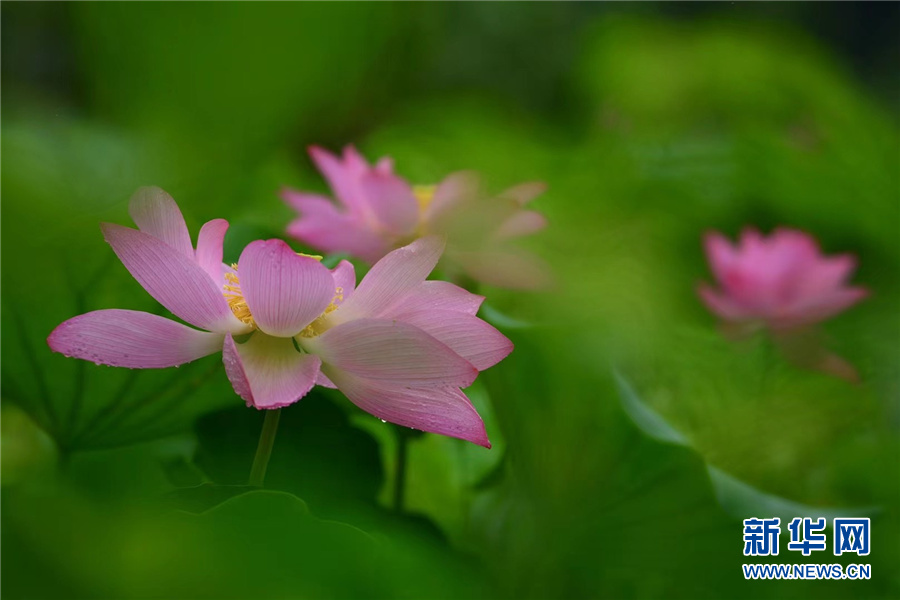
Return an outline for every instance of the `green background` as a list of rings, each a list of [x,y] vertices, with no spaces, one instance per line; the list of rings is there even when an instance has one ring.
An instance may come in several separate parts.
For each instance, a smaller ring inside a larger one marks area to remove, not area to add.
[[[285,3],[6,3],[2,7],[2,589],[6,598],[889,598],[900,597],[900,372],[900,241],[897,4],[714,5]],[[209,218],[227,217],[226,259],[234,261],[249,240],[280,236],[292,213],[276,196],[281,185],[326,191],[304,151],[312,143],[335,149],[353,142],[369,157],[392,155],[400,173],[417,183],[433,183],[455,169],[477,169],[494,191],[528,179],[547,181],[550,190],[535,202],[551,225],[528,243],[553,268],[554,286],[536,294],[484,288],[487,317],[516,343],[516,351],[466,390],[486,420],[493,450],[434,435],[414,437],[359,411],[337,392],[316,391],[284,412],[264,492],[244,489],[263,416],[234,395],[216,355],[176,369],[142,372],[96,366],[50,353],[44,340],[57,323],[88,310],[118,307],[164,313],[119,264],[99,233],[100,220],[128,224],[127,199],[139,185],[159,185],[178,201],[193,233]],[[696,297],[696,284],[710,278],[700,239],[711,228],[735,237],[744,225],[797,227],[816,235],[827,253],[852,252],[860,259],[855,281],[871,289],[871,298],[822,326],[823,341],[860,371],[859,385],[790,365],[762,338],[730,343]],[[867,559],[786,551],[770,562],[872,563],[871,581],[743,581],[742,517],[870,514],[873,552]],[[401,503],[394,495],[399,446],[408,450]]]

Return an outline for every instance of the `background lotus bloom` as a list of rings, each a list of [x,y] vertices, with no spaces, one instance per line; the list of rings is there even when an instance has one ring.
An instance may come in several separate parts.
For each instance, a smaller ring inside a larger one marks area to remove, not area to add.
[[[435,186],[413,186],[393,173],[392,159],[382,158],[372,167],[353,147],[347,146],[340,158],[316,147],[309,149],[312,159],[328,181],[337,199],[337,204],[323,196],[290,190],[283,191],[283,199],[300,213],[300,217],[289,224],[287,231],[289,235],[324,252],[347,252],[372,264],[389,251],[424,235],[439,234],[447,237],[447,247],[442,264],[445,268],[494,285],[523,288],[540,286],[546,279],[543,267],[536,258],[510,244],[511,240],[539,231],[546,226],[546,219],[537,212],[525,209],[525,205],[546,189],[542,183],[526,183],[510,189],[493,198],[483,193],[475,176],[469,173],[454,173]]]
[[[736,248],[719,233],[709,233],[705,239],[706,253],[720,290],[701,283],[699,294],[711,311],[726,321],[741,324],[762,324],[777,332],[810,325],[836,315],[868,295],[865,289],[846,284],[857,263],[851,255],[824,256],[813,237],[803,232],[789,229],[777,229],[766,239],[753,229],[745,229]]]
[[[410,427],[461,438],[490,448],[482,420],[460,388],[471,384],[478,372],[497,363],[512,351],[512,343],[498,331],[475,315],[484,299],[447,282],[425,280],[441,256],[443,245],[437,237],[429,236],[389,253],[372,268],[356,289],[353,266],[344,260],[335,270],[335,279],[343,293],[340,302],[296,338],[304,350],[321,357],[323,386],[336,387],[362,409],[382,419]]]

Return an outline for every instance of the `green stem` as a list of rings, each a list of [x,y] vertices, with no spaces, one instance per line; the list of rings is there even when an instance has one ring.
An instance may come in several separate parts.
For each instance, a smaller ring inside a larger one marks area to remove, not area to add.
[[[273,447],[279,421],[281,409],[265,410],[266,413],[258,445],[254,459],[248,483],[249,486],[262,487],[264,482],[267,467]]]
[[[393,494],[393,506],[395,511],[399,513],[403,513],[404,496],[406,476],[408,441],[408,436],[403,429],[395,425],[396,440],[397,446],[396,465]]]

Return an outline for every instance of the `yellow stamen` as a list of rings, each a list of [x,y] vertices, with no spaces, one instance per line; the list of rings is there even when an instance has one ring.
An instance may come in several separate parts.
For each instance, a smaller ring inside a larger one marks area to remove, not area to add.
[[[424,212],[428,207],[432,201],[437,188],[435,185],[417,185],[413,187],[413,194],[419,206],[420,212]]]
[[[224,292],[223,294],[236,318],[248,325],[255,326],[255,322],[241,291],[239,279],[236,273],[238,268],[238,264],[234,263],[231,266],[235,273],[225,272],[225,278],[228,283],[223,286]]]
[[[307,254],[298,252],[297,255],[305,257],[312,258],[320,262],[322,261],[324,257],[320,255]]]
[[[300,337],[309,338],[315,337],[323,333],[327,328],[325,320],[327,315],[337,309],[340,302],[344,300],[343,287],[336,287],[334,296],[332,300],[322,313],[299,334]]]

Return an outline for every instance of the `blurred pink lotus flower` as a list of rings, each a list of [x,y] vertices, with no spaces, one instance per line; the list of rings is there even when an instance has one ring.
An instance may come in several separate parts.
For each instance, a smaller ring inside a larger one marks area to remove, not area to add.
[[[287,234],[325,253],[345,252],[372,264],[391,250],[425,235],[437,234],[446,236],[447,246],[440,266],[451,275],[462,275],[493,285],[512,288],[536,288],[546,283],[546,270],[538,259],[511,243],[514,239],[537,232],[546,227],[546,219],[539,213],[524,207],[545,190],[545,185],[537,182],[521,184],[491,198],[482,191],[477,177],[467,172],[451,174],[436,186],[413,186],[394,173],[392,159],[385,157],[372,166],[351,146],[347,146],[341,158],[315,146],[310,149],[311,157],[332,188],[338,203],[320,195],[285,189],[281,195],[301,215],[287,226]]]
[[[170,196],[158,188],[143,188],[131,199],[130,212],[139,230],[111,224],[101,225],[106,241],[138,282],[171,312],[204,332],[154,314],[116,309],[94,311],[63,322],[47,339],[51,350],[100,364],[133,368],[162,368],[183,364],[222,350],[226,372],[236,393],[257,409],[275,409],[297,402],[317,383],[341,389],[357,406],[387,421],[464,439],[489,447],[483,422],[460,388],[471,384],[478,372],[503,359],[513,348],[508,339],[474,315],[483,299],[448,283],[424,281],[441,254],[442,242],[431,236],[392,253],[375,265],[356,291],[352,264],[344,261],[331,271],[313,257],[297,254],[281,240],[254,241],[244,249],[236,266],[222,264],[222,245],[228,223],[218,218],[202,226],[195,250],[180,210]],[[251,334],[240,344],[234,337]]]
[[[857,264],[851,255],[824,256],[813,237],[803,232],[789,229],[776,229],[767,239],[751,228],[742,233],[740,244],[736,248],[723,236],[714,232],[705,237],[705,248],[713,273],[721,288],[717,290],[706,284],[700,284],[699,294],[710,310],[728,322],[762,324],[773,330],[787,330],[813,324],[838,314],[867,296],[866,289],[847,285],[847,281]]]
[[[854,380],[856,371],[840,358],[811,347],[810,327],[847,309],[867,296],[867,290],[846,283],[857,265],[852,255],[824,256],[813,237],[801,231],[778,228],[767,238],[749,227],[743,231],[738,246],[733,246],[722,234],[711,232],[705,236],[705,250],[713,273],[720,287],[716,289],[706,283],[699,285],[698,294],[712,312],[740,332],[763,327],[771,331],[782,348],[811,366]]]

